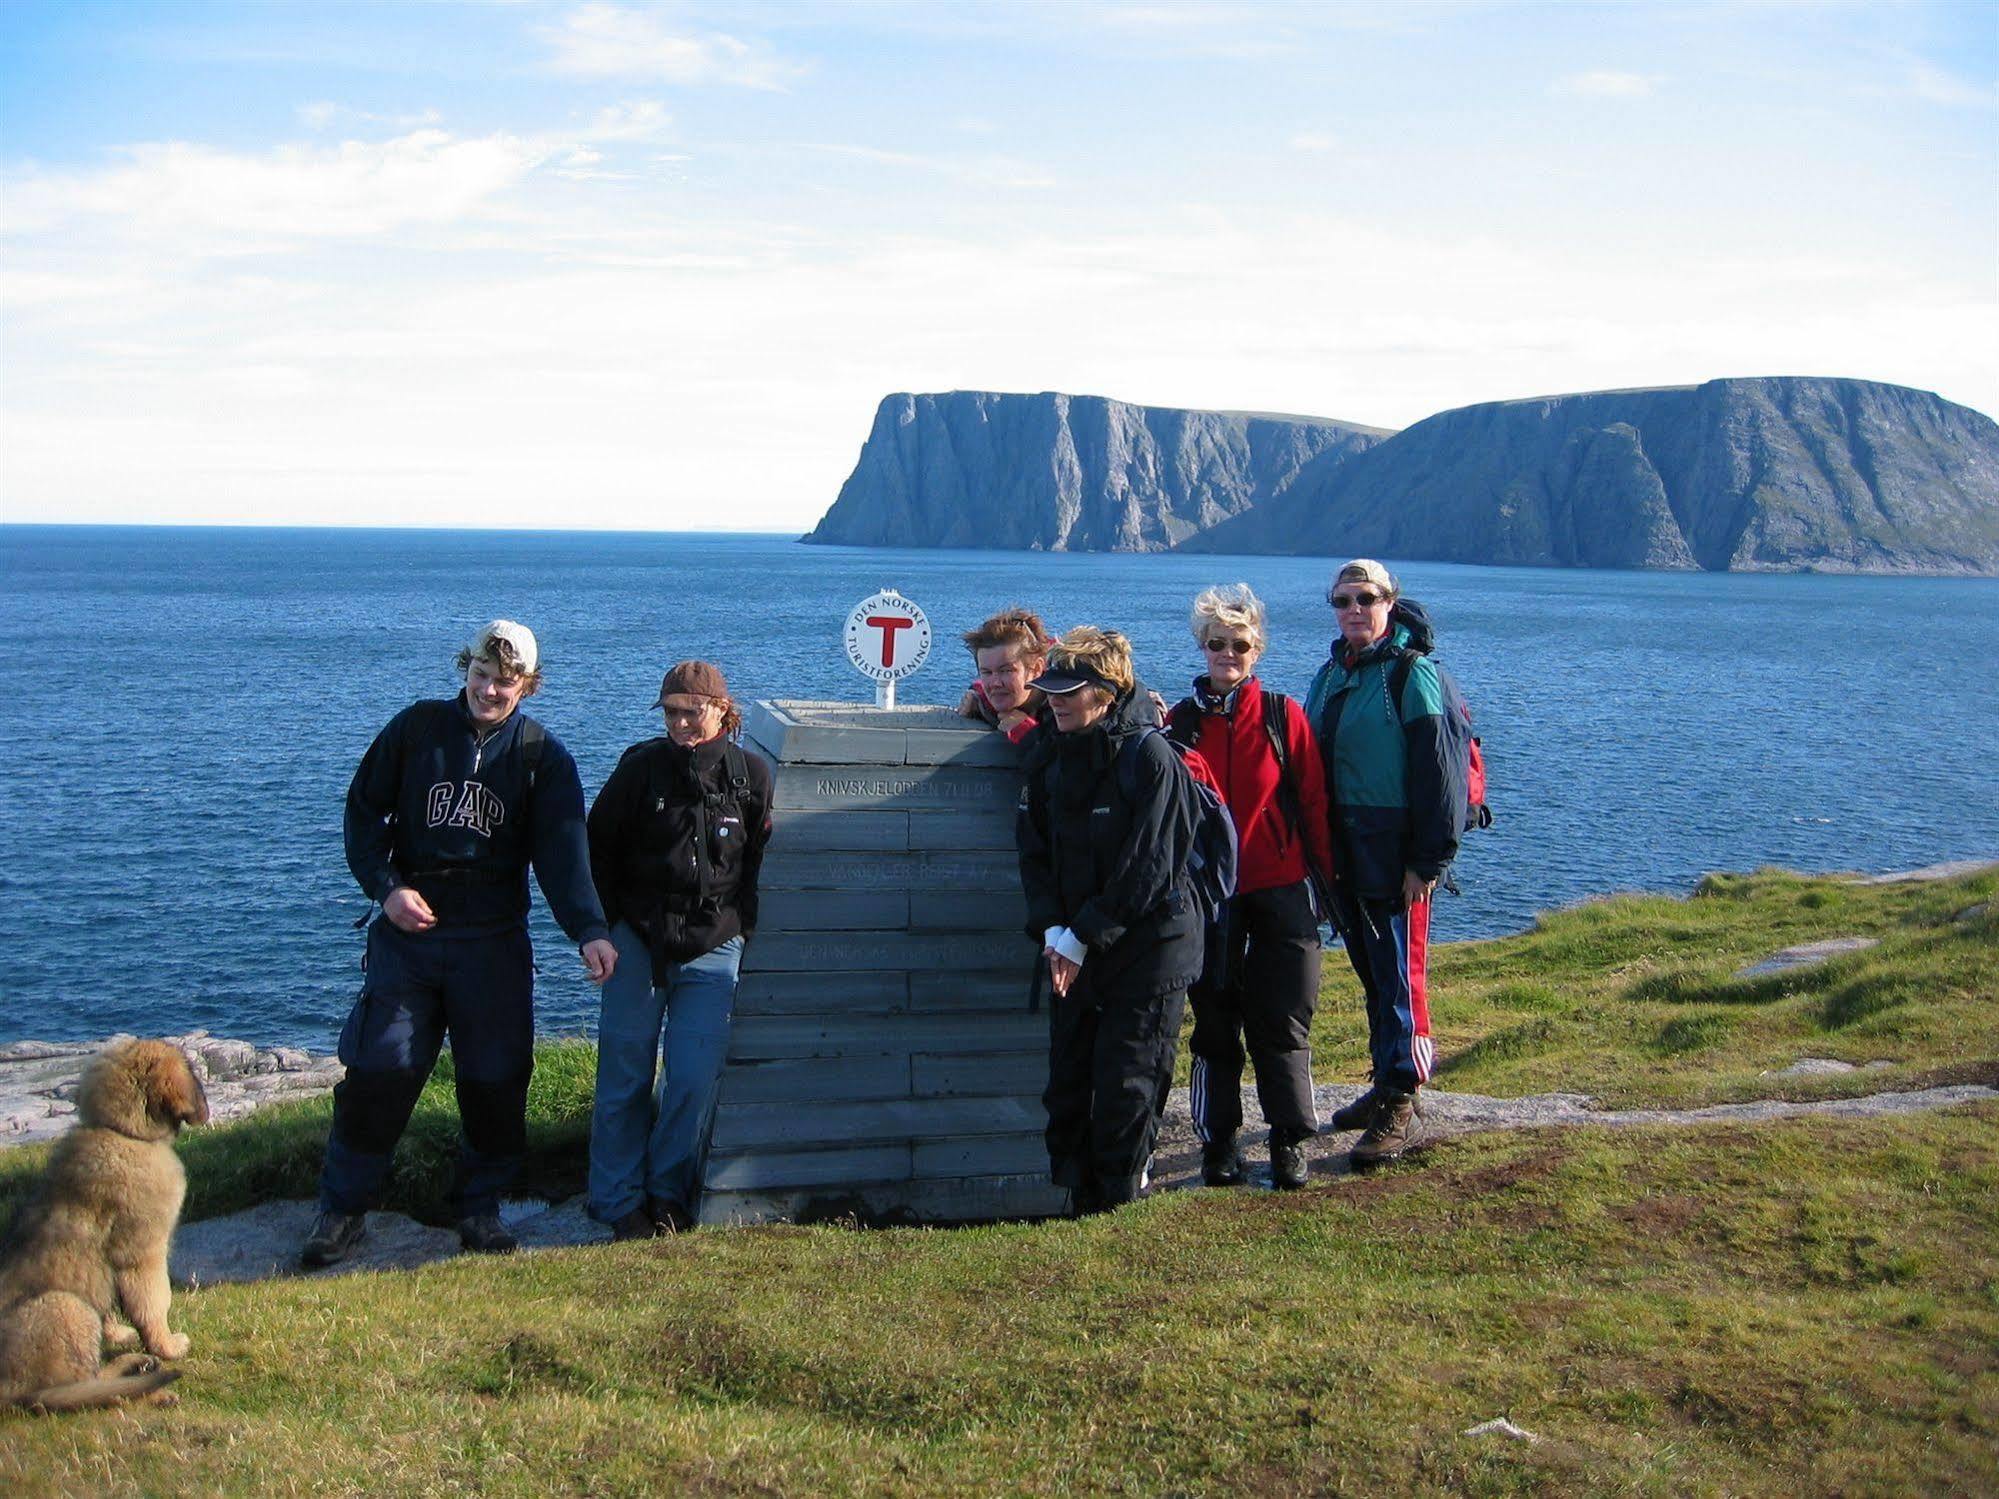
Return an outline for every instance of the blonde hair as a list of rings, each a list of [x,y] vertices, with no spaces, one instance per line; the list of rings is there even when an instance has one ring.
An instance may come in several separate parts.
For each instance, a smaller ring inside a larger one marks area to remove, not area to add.
[[[1204,644],[1215,626],[1241,630],[1248,633],[1255,648],[1260,651],[1267,644],[1265,606],[1246,582],[1209,587],[1195,598],[1190,614],[1190,630],[1196,642]]]
[[[1117,631],[1082,625],[1067,631],[1050,649],[1048,663],[1050,671],[1078,667],[1089,670],[1115,685],[1117,696],[1129,692],[1135,681],[1130,645],[1125,636]]]

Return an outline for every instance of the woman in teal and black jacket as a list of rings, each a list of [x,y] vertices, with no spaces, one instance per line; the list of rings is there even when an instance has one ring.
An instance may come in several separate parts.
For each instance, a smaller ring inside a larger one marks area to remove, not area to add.
[[[1360,558],[1342,567],[1329,594],[1340,632],[1308,695],[1307,708],[1324,760],[1334,848],[1333,917],[1366,997],[1373,1077],[1367,1093],[1332,1116],[1334,1128],[1365,1130],[1350,1159],[1362,1169],[1399,1156],[1420,1135],[1417,1089],[1430,1077],[1434,1061],[1428,1014],[1427,965],[1431,895],[1457,852],[1466,794],[1446,741],[1443,692],[1436,667],[1427,658],[1435,640],[1427,617],[1415,603],[1401,599],[1395,578],[1379,562]]]

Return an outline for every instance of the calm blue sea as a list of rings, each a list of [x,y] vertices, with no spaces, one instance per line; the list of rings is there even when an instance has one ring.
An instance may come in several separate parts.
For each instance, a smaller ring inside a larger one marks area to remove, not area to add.
[[[858,598],[893,585],[927,609],[937,640],[929,666],[902,686],[904,702],[954,701],[968,673],[954,637],[1001,603],[1026,602],[1059,627],[1094,621],[1128,630],[1146,678],[1176,697],[1198,665],[1183,611],[1209,582],[1248,579],[1271,605],[1274,637],[1264,679],[1301,696],[1331,637],[1325,560],[832,549],[762,536],[0,527],[0,638],[7,664],[0,725],[8,762],[0,806],[0,1040],[188,1029],[327,1048],[357,986],[362,902],[339,846],[342,795],[376,729],[410,699],[453,692],[452,656],[475,624],[496,613],[524,619],[541,637],[548,683],[532,709],[572,748],[592,795],[627,744],[657,731],[650,705],[664,664],[694,655],[721,662],[740,697],[869,697],[845,661],[838,628]],[[1487,749],[1498,825],[1471,839],[1459,869],[1465,897],[1440,902],[1439,937],[1495,935],[1524,926],[1537,910],[1616,889],[1684,891],[1705,871],[1779,863],[1806,869],[1886,869],[1999,852],[1990,763],[1999,742],[1999,583],[1970,581],[1517,570],[1411,563],[1399,571],[1440,623],[1441,654],[1468,688]],[[543,1032],[593,1030],[594,992],[536,897]]]

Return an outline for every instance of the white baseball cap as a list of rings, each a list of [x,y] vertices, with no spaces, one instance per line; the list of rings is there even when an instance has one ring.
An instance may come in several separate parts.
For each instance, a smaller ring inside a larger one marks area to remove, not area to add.
[[[493,647],[495,641],[504,642],[518,661],[522,675],[531,675],[536,669],[538,661],[538,646],[534,635],[525,625],[506,619],[494,619],[477,631],[466,648],[471,657],[493,661],[499,659]]]
[[[1367,582],[1388,597],[1393,598],[1399,596],[1399,587],[1393,576],[1383,564],[1370,558],[1358,558],[1347,562],[1336,572],[1334,587],[1341,581],[1351,578]]]

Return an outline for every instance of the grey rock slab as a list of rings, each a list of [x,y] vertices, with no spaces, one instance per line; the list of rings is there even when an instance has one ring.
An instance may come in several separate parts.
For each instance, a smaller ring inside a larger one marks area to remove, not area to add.
[[[316,1057],[295,1047],[261,1049],[246,1041],[211,1038],[204,1030],[161,1038],[181,1047],[207,1092],[212,1123],[238,1119],[268,1104],[330,1092],[345,1073],[335,1057]],[[132,1037],[119,1035],[96,1042],[58,1045],[31,1041],[13,1043],[0,1062],[0,1145],[41,1142],[59,1135],[74,1119],[73,1097],[85,1069],[101,1050]]]
[[[1818,1076],[1842,1074],[1856,1070],[1854,1064],[1835,1059],[1806,1057],[1800,1059],[1775,1074],[1781,1076]]]
[[[1767,958],[1738,970],[1735,978],[1747,978],[1812,966],[1852,953],[1866,950],[1879,945],[1879,939],[1865,936],[1850,936],[1820,940],[1784,949]]]
[[[0,1044],[0,1064],[52,1059],[94,1053],[98,1048],[98,1043],[50,1043],[34,1040],[21,1040]]]
[[[1944,862],[1909,870],[1883,873],[1859,877],[1853,882],[1862,885],[1882,885],[1937,881],[1974,874],[1999,867],[1999,860],[1970,859]]]
[[[180,1225],[170,1253],[170,1273],[175,1283],[184,1287],[256,1280],[298,1274],[329,1276],[372,1270],[405,1269],[460,1253],[455,1231],[427,1226],[399,1213],[377,1212],[368,1215],[366,1235],[349,1258],[324,1270],[304,1271],[298,1262],[299,1251],[319,1212],[311,1201],[268,1202],[229,1216]]]
[[[317,1205],[309,1201],[276,1201],[222,1217],[182,1225],[174,1238],[170,1259],[170,1278],[182,1288],[301,1275],[320,1277],[409,1268],[463,1255],[456,1230],[421,1224],[401,1213],[379,1211],[368,1214],[366,1235],[349,1258],[334,1266],[309,1271],[299,1264],[298,1253],[317,1216]],[[583,1197],[578,1196],[556,1204],[534,1199],[503,1202],[500,1214],[527,1251],[610,1241],[610,1231],[588,1218]]]

